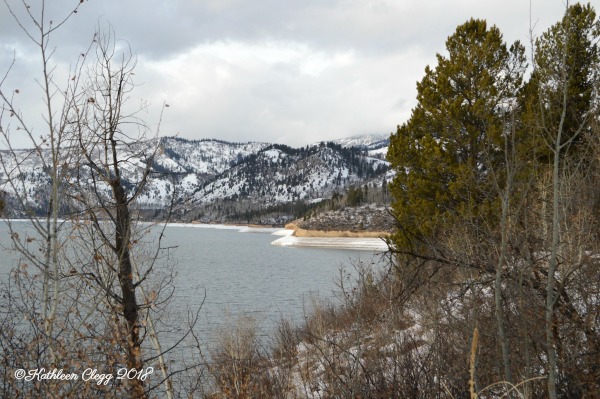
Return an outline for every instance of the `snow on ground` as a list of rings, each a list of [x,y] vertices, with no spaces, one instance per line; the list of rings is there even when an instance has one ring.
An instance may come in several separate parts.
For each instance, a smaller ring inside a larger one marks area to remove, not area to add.
[[[172,170],[170,171],[183,172],[185,171],[177,162],[170,158],[163,157],[156,160],[156,163],[163,167]]]
[[[278,230],[272,233],[272,235],[283,236],[291,236],[294,232],[294,230],[286,229],[284,230]]]
[[[386,156],[388,151],[388,146],[373,150],[369,150],[368,153],[371,156],[381,156],[385,157]]]
[[[332,248],[345,249],[360,250],[379,251],[383,252],[389,250],[386,244],[382,239],[376,238],[359,238],[337,237],[296,237],[286,233],[286,235],[272,242],[272,245],[280,246],[301,247],[309,247]],[[273,234],[281,235],[279,232]],[[292,230],[283,230],[286,232]]]
[[[246,226],[236,225],[215,224],[195,223],[178,223],[168,223],[167,225],[171,227],[177,227],[200,228],[223,229],[228,230],[240,230],[246,228]]]
[[[278,160],[282,155],[282,151],[281,151],[277,149],[270,149],[272,150],[267,150],[263,151],[264,156],[265,156],[271,160],[271,162],[277,162]]]
[[[274,234],[281,230],[280,228],[256,227],[241,225],[212,224],[198,223],[185,223],[171,222],[166,224],[171,227],[177,227],[200,228],[218,229],[227,230],[236,230],[242,233],[261,233]]]

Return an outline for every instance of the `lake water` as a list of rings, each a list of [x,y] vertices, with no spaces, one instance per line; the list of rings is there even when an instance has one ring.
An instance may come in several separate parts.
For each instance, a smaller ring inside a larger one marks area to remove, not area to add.
[[[324,299],[333,298],[338,288],[340,269],[344,268],[347,273],[354,274],[351,263],[359,259],[365,262],[376,262],[379,258],[375,252],[337,249],[283,247],[270,244],[279,237],[271,234],[273,230],[258,230],[262,232],[243,232],[233,229],[201,228],[193,226],[167,226],[162,245],[172,247],[170,254],[176,274],[174,282],[175,290],[169,309],[170,319],[183,324],[187,308],[196,309],[202,304],[197,331],[203,340],[209,341],[220,326],[230,322],[240,315],[249,315],[257,321],[259,329],[264,332],[270,329],[283,317],[298,322],[302,320],[310,297],[316,295]],[[15,266],[15,254],[4,250],[0,259],[0,279],[6,280],[10,269]],[[3,223],[0,227],[0,242],[7,246],[10,241],[7,228]]]

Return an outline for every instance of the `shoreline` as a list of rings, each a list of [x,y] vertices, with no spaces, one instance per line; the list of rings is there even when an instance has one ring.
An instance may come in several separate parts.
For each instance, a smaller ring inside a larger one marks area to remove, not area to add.
[[[208,228],[236,230],[242,233],[265,233],[280,237],[271,242],[271,245],[286,247],[305,247],[339,249],[358,250],[381,252],[385,252],[389,249],[383,238],[389,236],[390,233],[384,232],[315,231],[301,229],[289,224],[285,228],[269,227],[260,227],[260,225],[224,224],[218,224],[194,222],[190,223],[174,222],[167,225],[175,227]]]
[[[391,233],[382,231],[361,231],[339,230],[310,230],[299,228],[297,227],[294,231],[293,235],[297,237],[307,237],[316,238],[320,237],[325,238],[384,238],[390,237]]]
[[[380,238],[362,237],[364,238],[352,237],[299,237],[292,235],[292,230],[287,230],[288,234],[272,242],[271,245],[286,247],[304,247],[327,248],[336,249],[361,250],[379,252],[387,252],[388,248],[384,240]]]
[[[384,240],[391,233],[385,232],[378,232],[368,231],[360,232],[336,230],[328,231],[302,229],[291,223],[283,227],[264,226],[253,224],[227,224],[192,222],[168,222],[166,226],[176,227],[233,230],[236,230],[241,233],[247,233],[268,234],[281,237],[271,242],[271,245],[286,247],[309,247],[338,249],[363,250],[381,252],[386,252],[388,248]],[[5,219],[5,222],[28,222],[30,219]],[[164,225],[164,222],[148,222],[144,221],[140,224],[157,225]]]

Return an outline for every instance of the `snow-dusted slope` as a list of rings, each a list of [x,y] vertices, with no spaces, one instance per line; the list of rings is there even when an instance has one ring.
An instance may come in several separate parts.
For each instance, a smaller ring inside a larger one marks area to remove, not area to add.
[[[177,138],[169,137],[160,139],[159,149],[152,168],[163,175],[154,176],[149,183],[147,188],[139,198],[138,203],[145,208],[161,208],[169,205],[172,199],[178,202],[187,198],[205,184],[223,172],[269,145],[265,143],[252,142],[246,143],[230,143],[218,140],[204,140],[194,141]]]
[[[266,143],[259,143],[255,142],[243,143],[230,143],[218,140],[208,140],[192,141],[178,138],[168,137],[160,139],[160,149],[155,164],[160,166],[172,172],[183,173],[188,173],[192,172],[197,174],[214,175],[221,173],[246,157],[257,152],[269,145]]]
[[[366,135],[352,136],[352,137],[334,140],[333,142],[340,145],[345,148],[355,147],[368,150],[374,150],[386,147],[389,145],[390,134],[368,134]]]
[[[180,205],[183,209],[203,209],[214,217],[223,209],[214,209],[213,203],[224,204],[234,212],[239,212],[243,209],[252,211],[261,208],[273,207],[283,204],[300,202],[309,203],[330,197],[335,192],[342,193],[350,185],[358,186],[372,180],[380,181],[389,167],[388,163],[379,159],[363,155],[363,151],[355,148],[342,148],[339,144],[330,143],[299,149],[295,149],[280,145],[273,145],[249,157],[244,161],[229,169],[201,188]]]
[[[300,200],[312,200],[322,198],[353,184],[360,184],[367,180],[384,172],[387,168],[387,164],[380,160],[359,155],[357,151],[340,149],[327,146],[316,146],[303,151],[279,146],[261,152],[247,161],[227,171],[194,195],[195,199],[206,201],[218,199],[227,199],[233,196],[257,200],[269,205]]]
[[[140,143],[128,149],[123,148],[122,155],[127,161],[122,164],[124,185],[132,191],[143,174],[144,160],[137,153],[151,153],[153,149],[158,149],[152,163],[152,171],[145,189],[137,198],[136,208],[159,213],[173,202],[177,217],[190,220],[205,214],[209,218],[225,217],[233,213],[253,211],[293,203],[311,203],[330,196],[335,192],[341,193],[350,185],[357,186],[373,180],[381,180],[390,167],[388,163],[366,153],[365,148],[345,147],[338,143],[328,143],[297,149],[286,146],[252,142],[246,143],[232,143],[216,140],[193,141],[177,138],[162,138],[155,141]],[[42,152],[41,156],[31,151],[22,150],[17,155],[17,159],[11,159],[8,153],[0,151],[7,170],[19,184],[12,187],[4,170],[0,170],[0,189],[7,193],[9,209],[17,216],[20,206],[14,199],[16,193],[25,194],[31,207],[42,213],[47,203],[47,193],[50,180],[41,160],[49,158],[49,152]],[[76,174],[82,182],[92,183],[90,172],[85,166],[77,167],[77,162],[67,162],[64,166],[69,169],[63,188],[70,191],[69,182]]]

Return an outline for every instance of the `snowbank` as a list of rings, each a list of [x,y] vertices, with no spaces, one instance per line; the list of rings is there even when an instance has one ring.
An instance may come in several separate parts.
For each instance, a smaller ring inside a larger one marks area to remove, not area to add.
[[[292,236],[293,230],[283,230],[273,234],[276,235],[285,235],[270,244],[278,246],[303,247],[312,247],[331,248],[376,251],[383,252],[388,250],[387,246],[383,240],[379,238],[360,238],[338,237],[300,237]]]

